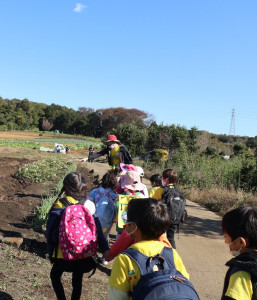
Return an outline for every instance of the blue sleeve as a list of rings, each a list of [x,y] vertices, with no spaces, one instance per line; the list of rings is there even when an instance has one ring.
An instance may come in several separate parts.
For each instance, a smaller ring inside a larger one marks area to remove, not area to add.
[[[95,222],[97,230],[97,234],[98,244],[101,252],[103,253],[108,250],[110,249],[107,241],[103,233],[101,224],[98,218],[99,217],[94,217]]]
[[[92,190],[91,190],[88,196],[87,195],[87,199],[91,201],[95,204],[95,198],[96,188]]]

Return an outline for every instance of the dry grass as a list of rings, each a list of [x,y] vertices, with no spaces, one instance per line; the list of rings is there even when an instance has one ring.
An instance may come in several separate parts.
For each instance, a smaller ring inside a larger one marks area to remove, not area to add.
[[[198,203],[215,212],[219,213],[223,215],[228,211],[234,208],[241,206],[257,206],[257,194],[247,193],[241,190],[236,191],[233,189],[229,190],[221,189],[217,187],[207,190],[201,190],[194,188],[190,188],[184,191],[187,198],[194,202]]]

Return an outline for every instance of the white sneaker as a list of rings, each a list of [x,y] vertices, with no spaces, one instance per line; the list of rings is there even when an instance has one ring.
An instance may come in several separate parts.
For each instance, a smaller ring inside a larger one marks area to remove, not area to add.
[[[106,261],[103,257],[99,257],[98,261],[100,261],[98,262],[104,265],[108,265],[108,261]]]

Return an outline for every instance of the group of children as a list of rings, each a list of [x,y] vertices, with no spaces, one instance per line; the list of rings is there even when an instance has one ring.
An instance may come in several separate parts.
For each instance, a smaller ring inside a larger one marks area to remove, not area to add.
[[[167,169],[161,174],[153,174],[150,179],[152,187],[148,192],[142,181],[144,174],[142,168],[131,165],[121,164],[121,173],[118,181],[116,172],[110,170],[104,175],[98,188],[88,191],[86,180],[81,174],[74,172],[67,175],[64,180],[62,190],[60,194],[64,193],[66,199],[71,204],[80,204],[85,206],[95,219],[99,249],[104,254],[100,261],[105,264],[115,258],[109,282],[109,300],[129,300],[134,289],[141,277],[142,272],[137,263],[127,254],[126,249],[133,249],[147,257],[155,257],[161,253],[167,248],[172,252],[174,266],[185,278],[189,279],[189,275],[177,251],[174,238],[176,227],[171,221],[170,214],[166,204],[162,201],[164,192],[168,189],[173,189],[178,176],[175,170]],[[222,218],[222,228],[226,243],[235,257],[227,263],[229,269],[226,275],[222,297],[223,300],[240,299],[257,299],[257,209],[252,207],[240,207],[229,212]],[[66,300],[61,280],[62,272],[72,272],[72,300],[80,299],[82,288],[82,282],[83,274],[89,272],[95,268],[95,261],[92,257],[78,260],[65,261],[59,246],[55,255],[56,255],[51,272],[51,280],[58,300]],[[108,241],[108,237],[112,224],[116,221],[117,236],[114,244],[110,245]],[[65,207],[60,196],[52,208]],[[123,206],[127,209],[120,212],[120,203],[125,197],[129,199]],[[123,228],[118,226],[120,220]]]

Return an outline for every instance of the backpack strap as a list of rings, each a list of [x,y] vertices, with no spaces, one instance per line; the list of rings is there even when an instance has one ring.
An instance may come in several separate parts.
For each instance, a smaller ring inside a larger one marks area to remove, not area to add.
[[[131,248],[125,250],[121,252],[121,253],[125,254],[131,258],[138,266],[140,270],[141,276],[142,276],[148,273],[152,273],[154,265],[158,264],[162,266],[163,269],[168,269],[172,267],[176,268],[175,267],[173,253],[172,249],[167,247],[164,247],[161,253],[154,256],[149,257],[143,254],[139,251],[135,249]]]
[[[69,202],[66,197],[59,199],[59,201],[66,207],[70,206],[71,205],[73,204]]]
[[[60,216],[61,218],[62,212],[63,214],[65,208],[73,204],[69,202],[66,197],[62,198],[58,200],[66,207],[62,208],[54,209],[52,210],[57,212],[55,213],[58,213]],[[57,258],[57,255],[58,245],[56,245],[53,250],[54,254],[54,260],[58,259]],[[51,259],[53,259],[52,257]]]

